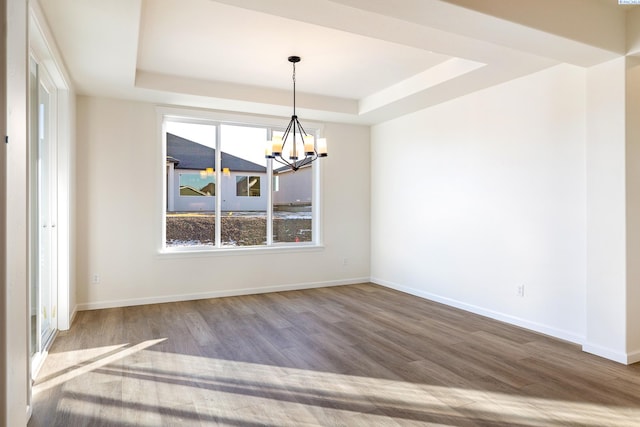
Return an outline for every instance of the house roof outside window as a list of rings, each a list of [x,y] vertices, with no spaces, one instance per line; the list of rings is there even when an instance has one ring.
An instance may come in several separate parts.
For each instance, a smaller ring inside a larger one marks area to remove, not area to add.
[[[215,149],[206,146],[167,132],[167,161],[176,163],[176,169],[204,170],[215,167]],[[234,172],[249,172],[266,173],[266,167],[236,156],[221,151],[221,168],[227,168]]]

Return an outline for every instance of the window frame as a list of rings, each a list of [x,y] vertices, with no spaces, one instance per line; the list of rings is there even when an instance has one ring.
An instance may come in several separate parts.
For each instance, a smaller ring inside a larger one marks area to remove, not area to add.
[[[260,184],[261,180],[260,176],[254,175],[236,175],[236,197],[261,197],[260,190]],[[244,180],[246,184],[246,194],[238,194],[238,178]],[[258,194],[251,194],[251,178],[257,178],[258,188]]]
[[[216,181],[215,175],[213,175],[211,179],[212,179],[211,184],[213,184],[213,194],[193,195],[183,195],[179,190],[178,197],[214,197],[217,190]],[[180,190],[182,187],[182,176],[195,176],[202,175],[195,171],[190,172],[178,172],[178,183]]]
[[[158,190],[160,195],[158,205],[160,214],[157,222],[160,229],[159,240],[156,245],[158,254],[163,257],[181,257],[238,254],[244,253],[305,251],[323,249],[322,234],[323,221],[321,217],[322,195],[321,180],[323,165],[322,161],[314,162],[312,166],[312,240],[308,242],[273,242],[273,170],[280,166],[271,159],[267,159],[267,174],[265,178],[267,197],[267,233],[265,245],[232,247],[224,246],[221,237],[221,197],[217,197],[220,187],[216,184],[215,211],[219,214],[215,216],[215,244],[179,247],[166,247],[167,197],[166,161],[167,147],[165,123],[169,121],[216,126],[216,165],[220,164],[221,127],[225,125],[266,128],[268,140],[275,131],[283,132],[288,118],[275,118],[261,116],[167,107],[157,107],[157,129],[160,134],[157,138],[160,144],[160,157],[158,173],[162,173]],[[317,138],[321,135],[324,127],[322,123],[311,121],[305,121],[305,130]],[[215,168],[215,184],[221,181],[222,170]]]

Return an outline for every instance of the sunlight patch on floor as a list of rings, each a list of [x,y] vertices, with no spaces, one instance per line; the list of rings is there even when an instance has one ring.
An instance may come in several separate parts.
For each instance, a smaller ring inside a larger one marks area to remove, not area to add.
[[[464,419],[524,426],[535,426],[567,423],[585,426],[622,426],[640,418],[640,408],[615,407],[580,401],[553,400],[525,394],[513,395],[485,390],[398,381],[227,360],[153,351],[151,347],[166,340],[157,338],[134,345],[113,346],[87,350],[73,355],[74,359],[88,361],[73,369],[61,370],[40,380],[34,388],[35,394],[61,385],[65,398],[58,403],[58,409],[70,413],[112,418],[114,422],[135,419],[138,425],[157,425],[160,412],[163,420],[183,421],[198,420],[234,423],[267,424],[273,422],[297,424],[352,419],[359,422],[376,424],[392,418],[397,420],[457,423]]]
[[[82,355],[82,359],[86,362],[76,362],[70,367],[60,370],[55,373],[40,377],[33,389],[34,396],[38,393],[59,385],[63,384],[75,378],[91,372],[97,369],[115,362],[166,340],[166,338],[145,341],[130,347],[126,344],[115,346],[102,347],[86,350],[76,350],[75,352],[78,356]],[[59,354],[59,357],[72,357],[66,351],[64,354]]]

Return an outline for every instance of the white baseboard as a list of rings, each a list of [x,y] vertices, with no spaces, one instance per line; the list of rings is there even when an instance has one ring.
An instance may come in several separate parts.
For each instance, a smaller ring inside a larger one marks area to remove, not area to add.
[[[371,282],[406,293],[467,311],[527,329],[577,344],[582,344],[584,341],[584,337],[567,331],[551,327],[524,319],[480,307],[445,297],[408,287],[384,280],[376,278],[371,278]]]
[[[585,343],[581,346],[583,351],[601,357],[623,364],[629,364],[634,362],[629,362],[630,355],[622,352],[618,352],[606,347],[604,347],[594,344],[589,343]],[[640,357],[640,354],[636,355]]]
[[[130,299],[116,300],[81,303],[77,305],[74,311],[80,311],[131,306],[203,299],[235,296],[287,291],[337,286],[365,283],[370,282],[368,277],[348,279],[319,282],[269,286],[265,287],[223,290],[200,293],[170,295],[164,296]]]
[[[597,356],[609,359],[622,364],[629,365],[640,362],[640,351],[637,351],[628,353],[615,351],[611,349],[590,343],[585,343],[582,347],[583,351],[593,354]]]
[[[627,364],[632,364],[640,362],[640,350],[633,352],[627,354]]]
[[[72,324],[73,326],[73,323],[78,311],[78,307],[77,303],[74,307],[72,312],[70,316],[69,322],[69,326],[70,328]]]

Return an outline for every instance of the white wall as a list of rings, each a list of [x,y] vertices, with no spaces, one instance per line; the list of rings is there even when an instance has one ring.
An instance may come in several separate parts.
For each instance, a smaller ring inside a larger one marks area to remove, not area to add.
[[[573,66],[561,65],[376,126],[372,128],[371,275],[373,281],[580,343],[585,334],[586,228],[585,123],[585,70]],[[518,285],[525,285],[524,297],[517,296]]]
[[[331,154],[323,163],[324,205],[324,248],[298,251],[260,253],[244,252],[190,257],[158,254],[161,229],[159,210],[162,206],[162,182],[165,164],[161,154],[161,145],[155,105],[92,97],[77,97],[77,287],[77,301],[80,308],[101,307],[204,296],[266,291],[291,287],[349,283],[367,280],[369,273],[369,129],[361,126],[326,124],[324,134],[331,142]],[[90,276],[100,274],[100,284],[91,284]],[[284,269],[284,265],[295,265],[294,273]],[[136,171],[134,176],[125,171]]]
[[[640,361],[640,309],[640,252],[640,120],[637,119],[640,115],[640,56],[626,58],[626,101],[625,105],[626,155],[626,178],[627,216],[626,220],[627,230],[627,262],[626,323],[626,351],[629,363]],[[640,28],[640,18],[636,23]]]
[[[587,271],[588,283],[586,304],[587,310],[587,331],[584,350],[617,360],[621,359],[625,351],[626,333],[626,314],[625,309],[626,279],[625,172],[625,61],[623,57],[588,69],[587,77],[587,164],[587,224],[588,242]]]

